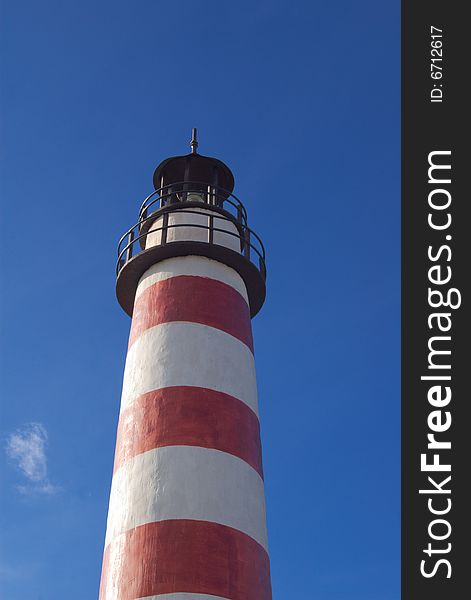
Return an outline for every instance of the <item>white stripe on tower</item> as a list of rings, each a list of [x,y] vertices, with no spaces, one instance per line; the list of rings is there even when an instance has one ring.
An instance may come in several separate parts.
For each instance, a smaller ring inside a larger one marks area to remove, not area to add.
[[[263,481],[258,473],[244,461],[230,454],[217,450],[192,446],[168,446],[154,449],[136,456],[128,461],[115,473],[112,484],[105,545],[109,543],[119,534],[146,523],[178,518],[210,521],[238,529],[250,536],[267,550],[267,539]]]
[[[245,285],[240,275],[231,268],[219,262],[210,259],[202,260],[201,257],[193,256],[177,257],[164,260],[149,268],[141,278],[136,293],[136,299],[149,287],[155,283],[172,277],[184,275],[204,277],[216,280],[232,287],[241,294],[248,305],[248,298]]]
[[[270,600],[271,595],[257,405],[257,395],[249,309],[245,287],[239,275],[229,267],[204,257],[191,256],[167,259],[151,267],[141,279],[136,297],[125,371],[100,594],[101,600]]]
[[[254,358],[249,348],[233,336],[214,328],[196,323],[172,322],[159,325],[144,332],[128,350],[124,375],[121,410],[127,408],[136,398],[149,391],[172,386],[192,386],[208,388],[226,393],[244,402],[257,414],[258,410]]]

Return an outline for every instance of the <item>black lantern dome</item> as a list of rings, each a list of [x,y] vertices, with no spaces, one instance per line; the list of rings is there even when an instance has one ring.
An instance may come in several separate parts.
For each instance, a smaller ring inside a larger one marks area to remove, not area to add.
[[[196,129],[192,129],[191,153],[187,155],[172,157],[162,161],[156,169],[153,176],[154,189],[159,189],[171,187],[176,191],[184,191],[184,183],[191,183],[193,187],[200,183],[202,193],[206,191],[208,186],[219,188],[220,204],[223,199],[224,191],[227,198],[234,190],[234,177],[228,166],[216,158],[203,156],[197,153]]]
[[[234,177],[228,166],[218,159],[199,155],[197,151],[196,129],[192,130],[191,153],[166,159],[155,170],[153,180],[155,189],[141,205],[138,222],[123,235],[118,244],[117,281],[116,288],[118,300],[125,311],[132,316],[135,295],[140,279],[151,266],[168,258],[194,255],[207,257],[227,265],[239,273],[246,286],[252,317],[260,310],[265,298],[265,284],[266,272],[264,247],[258,235],[248,227],[246,210],[243,204],[233,193]]]

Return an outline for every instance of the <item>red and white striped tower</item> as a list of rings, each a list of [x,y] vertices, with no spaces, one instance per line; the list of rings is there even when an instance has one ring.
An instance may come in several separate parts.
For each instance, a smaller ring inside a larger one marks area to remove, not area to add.
[[[270,600],[271,593],[256,383],[250,318],[261,308],[265,295],[265,256],[260,239],[248,228],[245,208],[232,192],[235,183],[230,169],[219,160],[198,155],[195,129],[190,154],[161,162],[154,175],[155,192],[142,204],[138,224],[127,232],[120,242],[117,272],[117,296],[122,308],[133,317],[124,377],[99,600]]]

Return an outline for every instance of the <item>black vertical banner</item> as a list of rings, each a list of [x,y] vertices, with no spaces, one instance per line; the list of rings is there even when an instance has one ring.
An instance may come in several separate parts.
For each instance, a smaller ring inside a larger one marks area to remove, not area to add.
[[[466,3],[429,0],[403,0],[402,9],[402,340],[402,600],[461,600],[471,594],[471,438],[471,329],[470,325],[471,229],[471,142],[469,89],[471,24],[464,14],[469,8]]]

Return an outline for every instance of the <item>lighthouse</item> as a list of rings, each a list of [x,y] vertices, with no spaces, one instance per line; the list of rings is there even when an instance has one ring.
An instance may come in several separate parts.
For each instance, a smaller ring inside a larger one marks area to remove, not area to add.
[[[193,129],[190,154],[165,159],[153,173],[154,192],[141,204],[137,223],[122,236],[118,248],[116,293],[120,306],[132,318],[123,383],[100,588],[100,600],[271,600],[271,591],[257,393],[251,320],[260,310],[265,298],[265,251],[259,236],[249,227],[246,208],[234,194],[234,176],[222,161],[199,154],[196,133]]]

